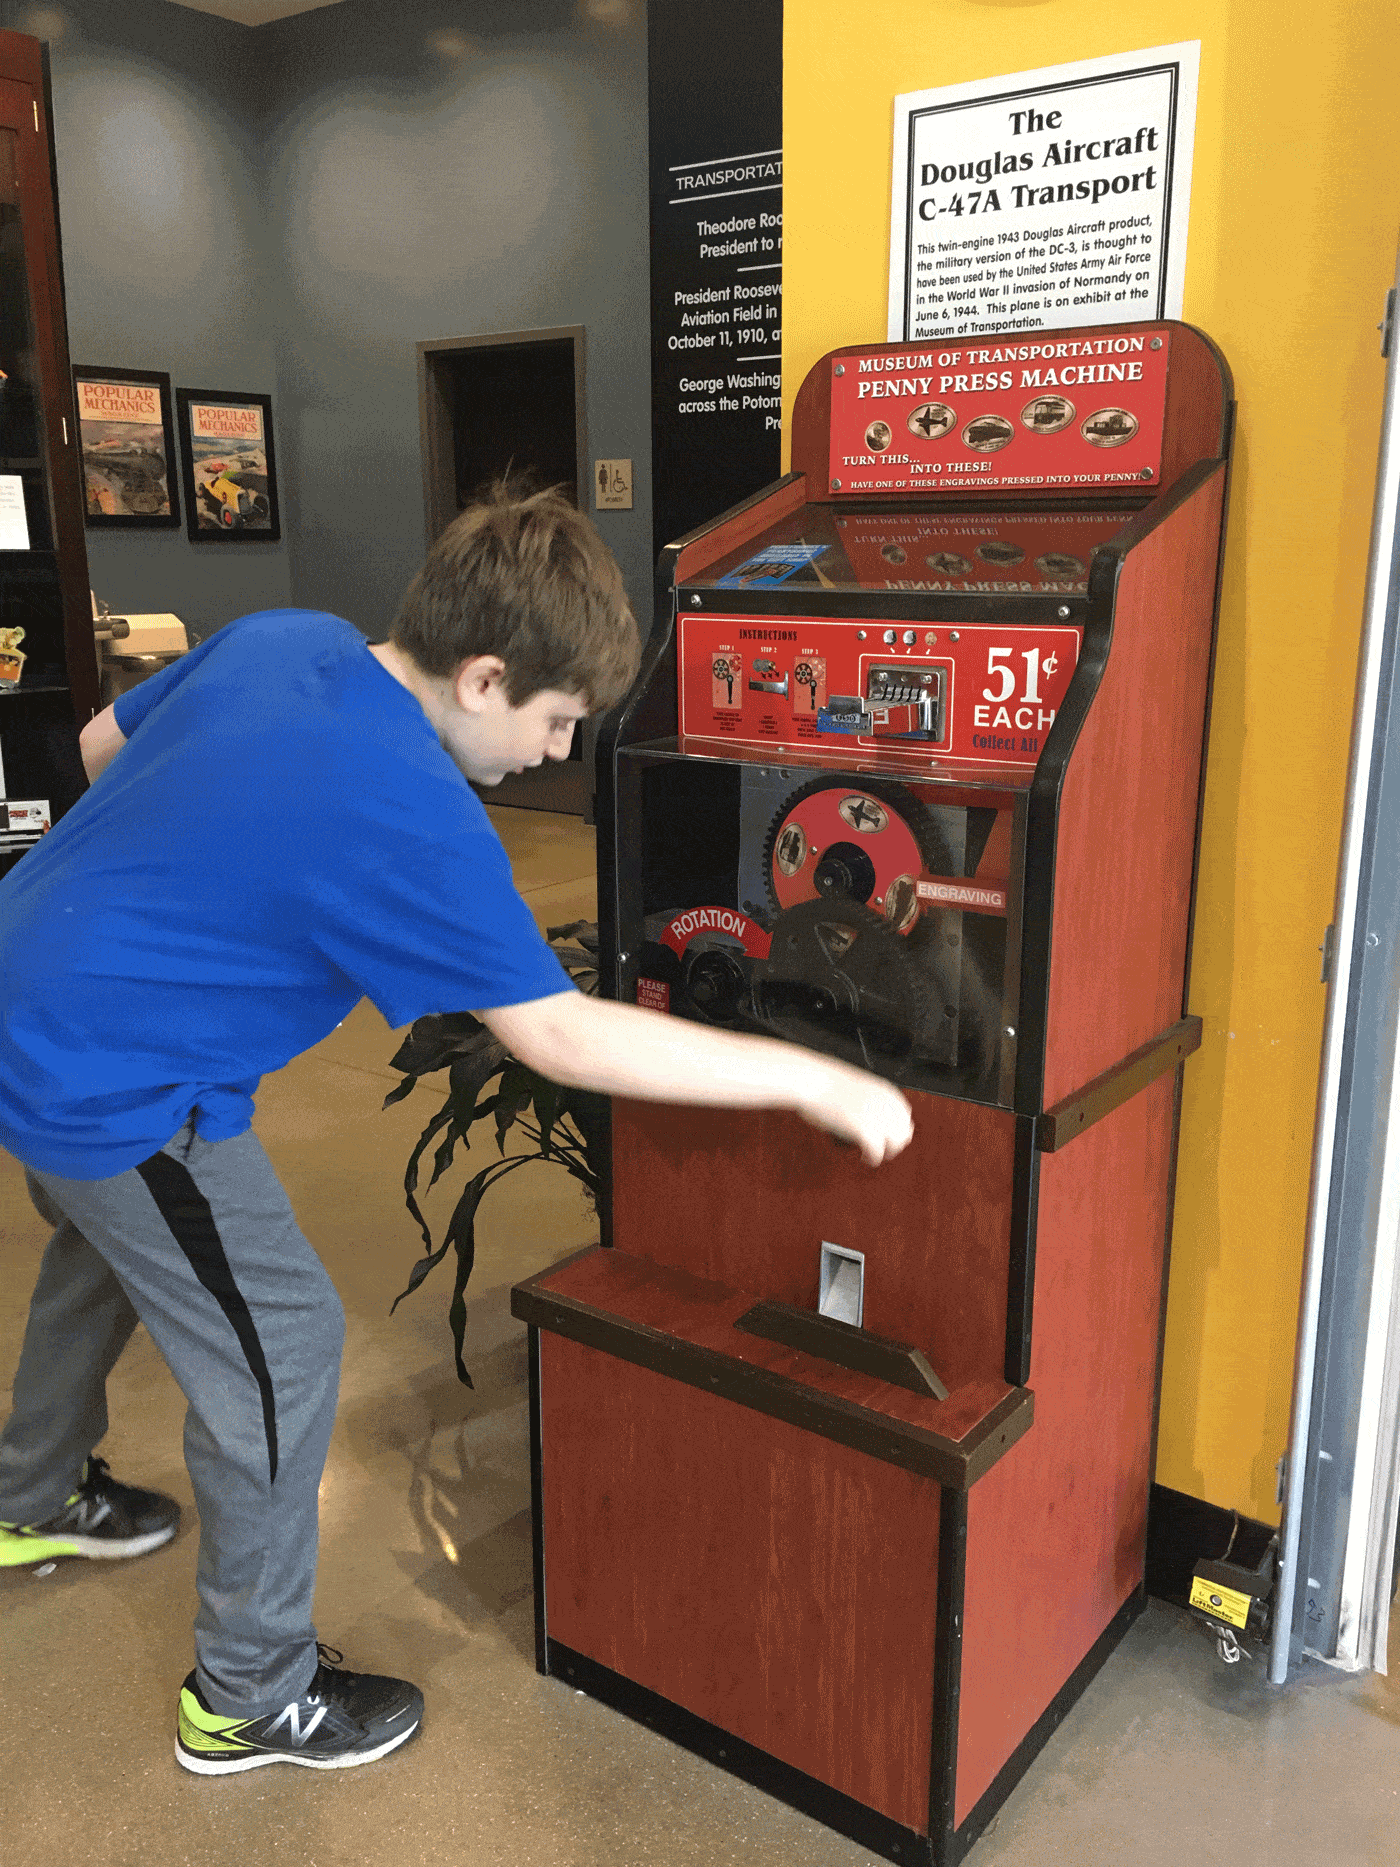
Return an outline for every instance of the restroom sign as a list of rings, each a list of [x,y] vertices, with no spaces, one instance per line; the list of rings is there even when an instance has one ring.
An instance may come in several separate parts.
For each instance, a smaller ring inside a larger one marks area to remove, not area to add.
[[[946,342],[1000,332],[1177,318],[1181,315],[1200,42],[1189,42],[902,95],[896,98],[888,330],[889,340]]]
[[[595,510],[631,510],[633,506],[633,464],[631,459],[602,459],[594,461]]]

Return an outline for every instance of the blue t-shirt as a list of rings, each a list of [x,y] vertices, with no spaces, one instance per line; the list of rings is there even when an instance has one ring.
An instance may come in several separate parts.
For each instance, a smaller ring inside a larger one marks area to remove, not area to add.
[[[192,1114],[204,1139],[227,1139],[249,1127],[258,1079],[325,1037],[366,994],[394,1027],[429,1012],[508,1006],[568,990],[571,984],[514,887],[506,854],[476,795],[443,749],[417,700],[378,663],[353,625],[324,613],[282,609],[242,618],[117,701],[116,722],[129,741],[80,801],[0,883],[0,1144],[28,1165],[72,1179],[96,1179],[125,1171],[159,1150]]]

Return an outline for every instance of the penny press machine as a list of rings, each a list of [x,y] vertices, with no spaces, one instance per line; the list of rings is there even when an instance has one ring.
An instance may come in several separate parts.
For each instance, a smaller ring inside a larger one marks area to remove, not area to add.
[[[865,1065],[908,1090],[915,1141],[880,1170],[792,1116],[617,1103],[611,1132],[610,1240],[518,1287],[513,1308],[530,1325],[538,1664],[899,1862],[949,1864],[962,1856],[1141,1608],[1180,1086],[1201,1029],[1184,999],[1232,409],[1228,368],[1203,334],[1177,322],[983,338],[961,346],[857,345],[822,358],[797,395],[790,475],[662,554],[659,617],[644,671],[601,742],[599,808],[602,977],[617,997],[688,1020],[790,1040],[796,1079],[810,1050]]]

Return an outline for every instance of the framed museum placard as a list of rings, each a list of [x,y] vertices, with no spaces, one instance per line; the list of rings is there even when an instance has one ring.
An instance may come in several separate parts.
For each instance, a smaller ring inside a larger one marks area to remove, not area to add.
[[[187,534],[195,542],[280,539],[280,527],[270,395],[177,388],[176,399],[182,445]]]
[[[73,373],[83,471],[86,524],[92,528],[127,529],[177,527],[180,519],[179,498],[175,482],[175,455],[170,376],[159,372],[75,365]]]

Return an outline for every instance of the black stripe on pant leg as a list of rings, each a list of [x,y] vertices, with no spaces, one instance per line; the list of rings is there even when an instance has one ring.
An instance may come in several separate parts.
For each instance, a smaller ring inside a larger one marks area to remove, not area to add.
[[[208,1202],[186,1167],[165,1153],[158,1153],[136,1168],[201,1285],[210,1292],[235,1331],[261,1395],[271,1482],[276,1482],[278,1453],[274,1390],[265,1357],[247,1302],[236,1284]]]

